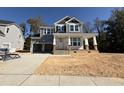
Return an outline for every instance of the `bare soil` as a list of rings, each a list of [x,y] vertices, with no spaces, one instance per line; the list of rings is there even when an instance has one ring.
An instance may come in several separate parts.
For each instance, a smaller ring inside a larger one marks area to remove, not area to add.
[[[113,77],[119,77],[123,78],[124,76],[124,54],[117,54],[103,53],[93,52],[89,53],[85,52],[79,52],[77,53],[72,53],[71,56],[51,56],[46,59],[44,63],[42,63],[40,67],[38,67],[34,73],[34,74],[43,75],[75,75],[92,76],[96,76]]]

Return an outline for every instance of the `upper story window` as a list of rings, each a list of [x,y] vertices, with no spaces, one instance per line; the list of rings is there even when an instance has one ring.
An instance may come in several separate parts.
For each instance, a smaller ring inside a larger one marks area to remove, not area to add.
[[[9,28],[8,27],[6,33],[10,32],[9,31]]]
[[[71,24],[70,27],[70,31],[73,32],[79,32],[80,30],[79,29],[79,25],[75,24]]]
[[[45,29],[41,28],[40,32],[41,31],[40,33],[45,34]]]
[[[51,34],[51,33],[50,29],[47,29],[47,34]]]
[[[72,25],[70,25],[70,31],[74,31],[74,26]]]
[[[60,32],[64,32],[65,30],[65,26],[64,25],[61,25],[57,26],[57,31]]]
[[[52,28],[41,28],[41,30],[40,30],[43,35],[49,35],[53,33],[54,31],[54,29]]]
[[[61,31],[61,26],[58,26],[58,29],[56,30]]]
[[[79,26],[77,25],[75,25],[75,31],[79,31],[79,28],[78,30]]]
[[[53,31],[55,30],[51,29],[51,34],[55,32]]]
[[[62,32],[64,32],[64,26],[61,27]]]

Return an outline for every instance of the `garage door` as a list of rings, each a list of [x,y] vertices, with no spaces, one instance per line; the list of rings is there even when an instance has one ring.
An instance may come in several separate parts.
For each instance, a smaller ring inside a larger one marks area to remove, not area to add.
[[[33,51],[35,53],[41,53],[45,52],[48,53],[52,53],[53,47],[53,45],[51,44],[45,44],[45,49],[46,50],[42,51],[42,44],[34,44]]]
[[[53,45],[51,44],[45,44],[45,52],[47,52],[51,53],[53,49]]]
[[[33,52],[36,53],[41,53],[42,51],[42,44],[34,44],[33,48]]]

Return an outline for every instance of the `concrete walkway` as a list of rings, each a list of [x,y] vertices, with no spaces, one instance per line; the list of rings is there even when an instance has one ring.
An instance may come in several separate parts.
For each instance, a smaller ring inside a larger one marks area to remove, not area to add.
[[[99,77],[93,77],[77,76],[61,76],[57,75],[51,76],[45,75],[41,76],[35,75],[23,75],[19,74],[21,75],[0,75],[0,86],[123,86],[124,84],[124,79],[119,78],[115,78]]]
[[[30,86],[28,85],[33,86],[31,85],[36,86],[120,86],[124,85],[124,79],[117,78],[113,78],[99,77],[93,77],[77,76],[49,76],[47,75],[43,76],[39,76],[33,75],[29,77],[26,81],[21,84],[21,85],[25,86],[23,85],[28,86],[26,85]]]
[[[0,62],[0,86],[9,86],[7,85],[14,86],[35,86],[33,85],[40,86],[48,86],[46,85],[53,86],[99,86],[97,85],[101,86],[105,85],[107,86],[111,86],[120,85],[118,86],[124,85],[124,79],[119,78],[115,78],[99,77],[94,77],[76,76],[70,76],[52,75],[33,75],[33,73],[38,66],[42,64],[41,63],[51,54],[24,54],[20,56],[22,57],[21,58],[12,60],[9,60],[3,63],[4,62]]]

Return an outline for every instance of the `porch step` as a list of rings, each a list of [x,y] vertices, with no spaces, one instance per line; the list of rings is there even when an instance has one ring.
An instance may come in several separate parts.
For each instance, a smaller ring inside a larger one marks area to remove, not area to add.
[[[68,55],[69,53],[69,51],[67,50],[55,50],[54,53],[54,55]]]
[[[67,55],[75,53],[98,53],[98,51],[92,50],[89,51],[85,50],[70,50],[72,51],[64,50],[55,50],[54,55]]]

